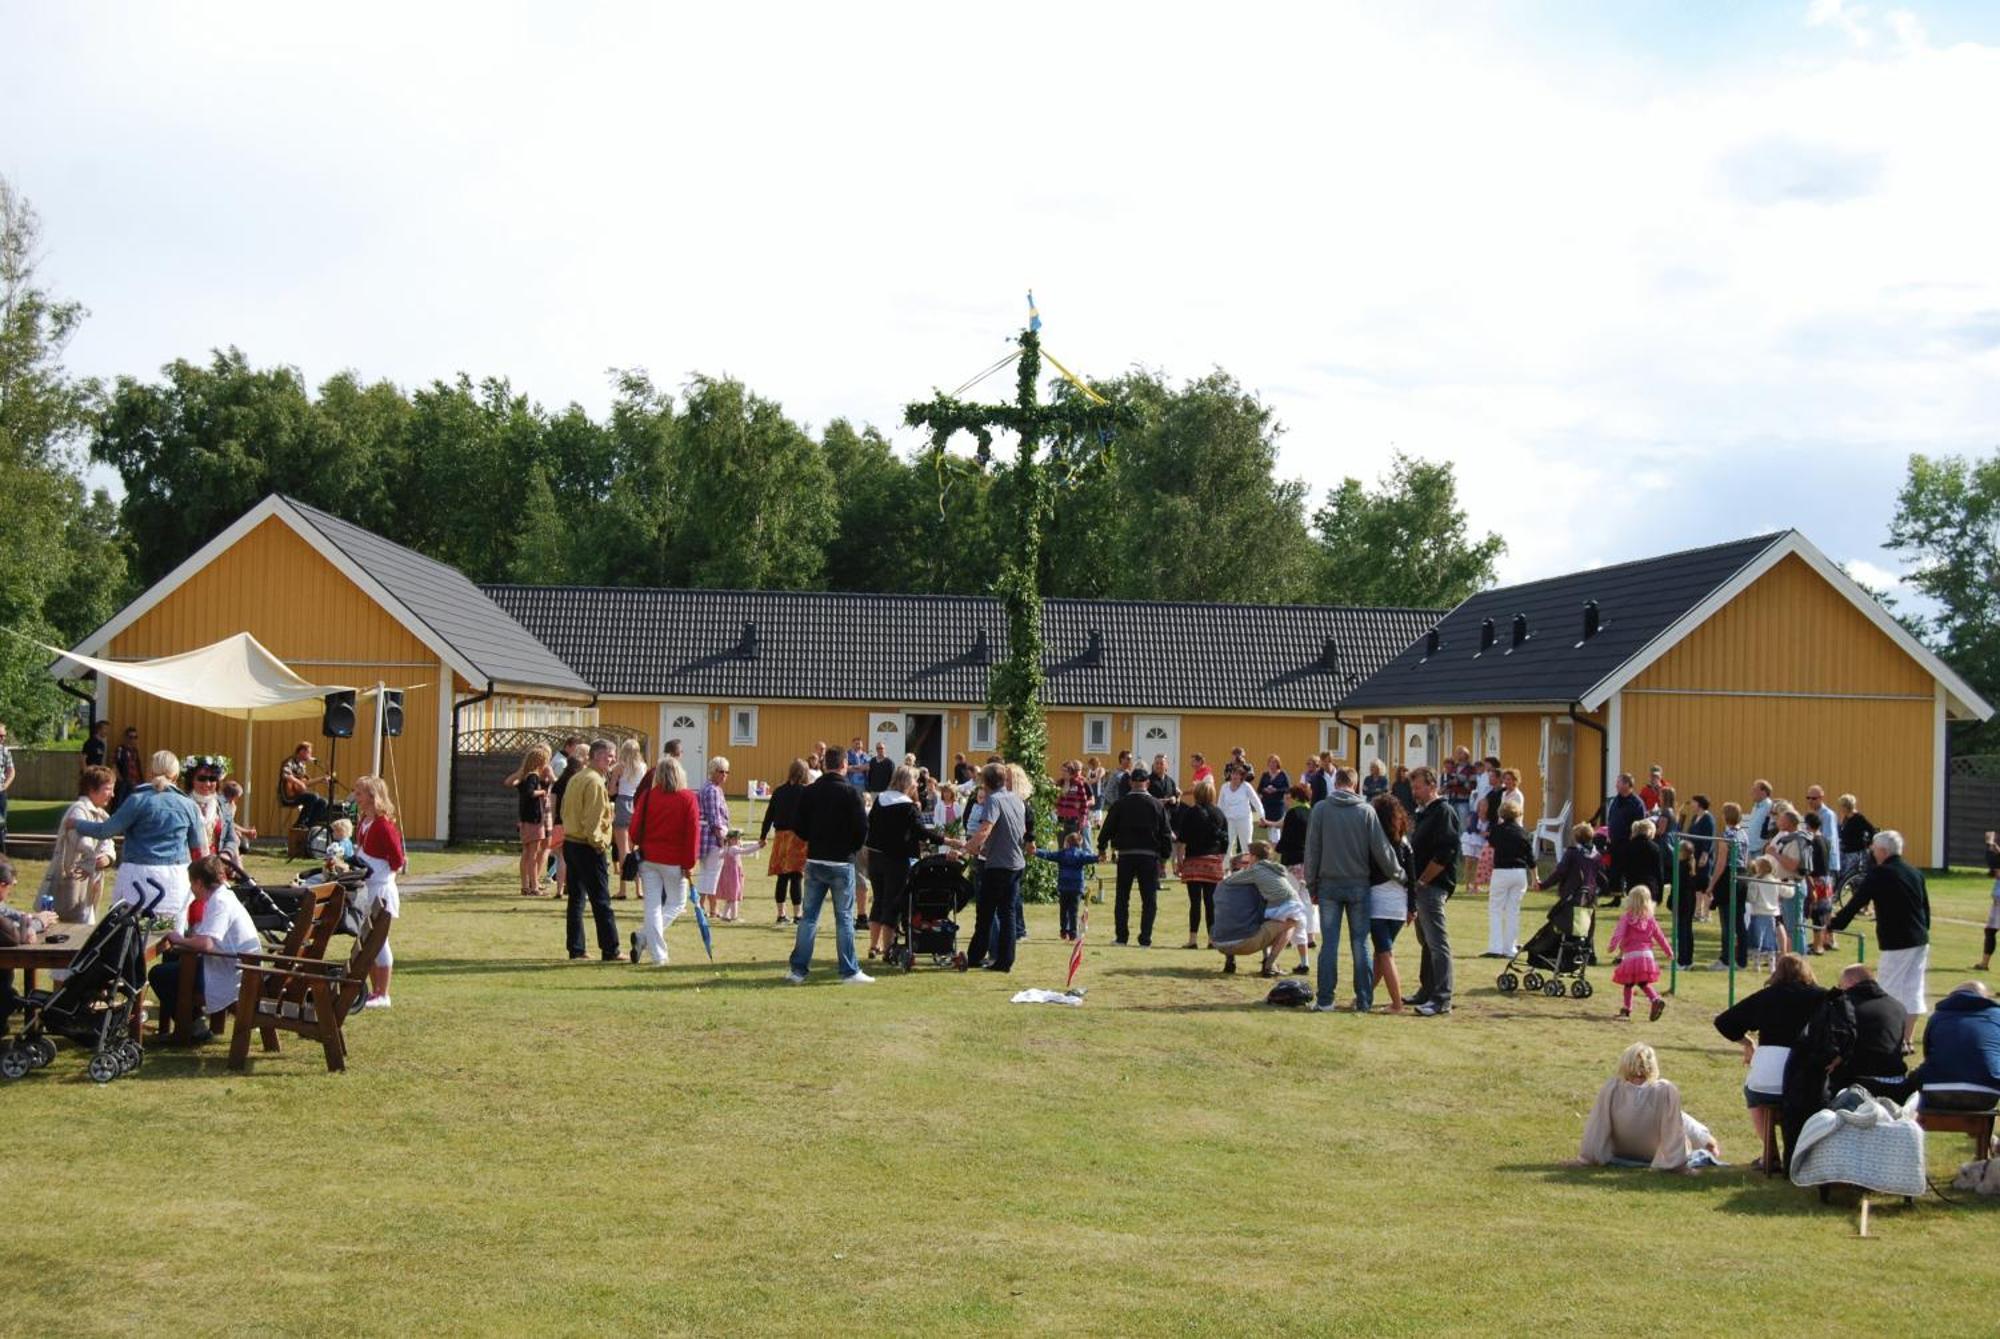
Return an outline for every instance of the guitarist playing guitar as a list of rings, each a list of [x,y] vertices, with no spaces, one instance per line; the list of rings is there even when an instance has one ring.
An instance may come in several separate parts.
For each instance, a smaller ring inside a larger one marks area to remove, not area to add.
[[[295,748],[290,758],[281,765],[278,778],[278,803],[285,808],[295,807],[300,810],[298,826],[313,826],[320,822],[332,808],[329,799],[314,792],[311,787],[318,781],[338,780],[330,774],[313,775],[311,770],[316,761],[311,743],[302,740]]]

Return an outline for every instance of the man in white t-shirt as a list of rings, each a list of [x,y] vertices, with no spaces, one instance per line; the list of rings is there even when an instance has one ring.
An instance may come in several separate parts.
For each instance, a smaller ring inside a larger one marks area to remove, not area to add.
[[[193,898],[203,909],[192,934],[169,933],[165,938],[166,946],[189,951],[164,959],[150,971],[148,979],[158,997],[163,1017],[171,1017],[176,1007],[183,964],[199,961],[202,971],[201,992],[193,1034],[184,1040],[197,1045],[212,1039],[206,1015],[234,1007],[240,990],[241,966],[232,956],[210,956],[257,952],[262,944],[250,915],[227,884],[225,866],[214,856],[192,862],[188,872]]]

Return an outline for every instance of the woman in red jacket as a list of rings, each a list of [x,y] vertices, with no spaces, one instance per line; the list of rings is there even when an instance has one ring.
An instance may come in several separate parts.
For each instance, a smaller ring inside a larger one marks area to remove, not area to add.
[[[399,916],[400,908],[396,876],[408,867],[402,836],[395,821],[395,808],[380,777],[366,776],[357,779],[352,788],[359,820],[357,832],[357,857],[367,870],[367,882],[364,896],[370,915],[377,902],[385,906],[392,918]],[[393,957],[386,938],[376,961],[369,970],[370,992],[363,1006],[367,1008],[389,1008],[391,1003],[389,992]]]
[[[654,965],[666,965],[669,957],[664,933],[686,906],[687,872],[696,864],[699,827],[697,795],[688,788],[685,771],[679,759],[665,755],[654,770],[650,784],[636,798],[629,838],[640,854],[640,883],[643,901],[642,930],[631,936],[630,959],[636,965],[643,950]]]

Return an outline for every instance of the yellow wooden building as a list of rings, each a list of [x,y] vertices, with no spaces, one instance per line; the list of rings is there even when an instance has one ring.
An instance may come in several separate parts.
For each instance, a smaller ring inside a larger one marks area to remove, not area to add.
[[[1802,535],[1789,531],[1480,593],[1451,611],[1431,630],[1343,699],[1340,712],[1370,755],[1392,764],[1437,760],[1463,745],[1479,756],[1497,755],[1523,773],[1529,817],[1591,816],[1620,770],[1644,776],[1657,763],[1684,801],[1695,792],[1747,804],[1753,780],[1769,780],[1779,796],[1799,801],[1810,784],[1822,785],[1828,800],[1852,792],[1874,823],[1903,832],[1913,861],[1941,864],[1944,842],[1947,720],[1989,718],[1993,708]]]
[[[716,754],[730,758],[732,790],[783,780],[788,764],[820,742],[848,746],[856,737],[936,769],[963,753],[978,761],[999,748],[997,724],[986,708],[989,666],[1004,650],[1005,621],[997,601],[981,597],[813,592],[753,592],[489,585],[485,592],[598,688],[600,720],[662,741],[678,740],[692,769]],[[1309,753],[1347,746],[1329,705],[1436,620],[1434,610],[1184,604],[1054,599],[1043,605],[1044,667],[1052,759],[1166,754],[1185,777],[1193,754],[1203,752],[1218,771],[1232,747],[1243,746],[1258,765],[1274,752],[1295,775]]]
[[[594,695],[586,683],[496,606],[463,574],[310,507],[273,494],[243,516],[73,649],[85,655],[134,660],[186,652],[244,630],[311,681],[363,688],[381,684],[405,690],[405,733],[386,745],[382,766],[410,839],[448,838],[453,741],[457,731],[481,727],[501,712],[586,724]],[[114,743],[128,725],[139,728],[142,749],[169,748],[180,754],[213,753],[240,759],[245,744],[242,723],[100,680],[96,689],[96,716],[112,723]],[[276,770],[301,738],[313,743],[325,763],[330,749],[316,722],[254,725],[247,824],[274,834],[290,819],[276,805]],[[349,781],[368,767],[374,721],[364,704],[356,739],[339,743],[332,761]]]
[[[1875,823],[1904,831],[1912,857],[1933,864],[1942,852],[1946,721],[1989,717],[1993,709],[1801,535],[1785,532],[1480,593],[1450,611],[1048,600],[1043,608],[1044,668],[1052,759],[1165,754],[1184,779],[1197,752],[1217,767],[1239,745],[1258,766],[1272,753],[1296,776],[1306,755],[1326,750],[1357,766],[1438,761],[1461,745],[1521,771],[1531,819],[1590,816],[1617,772],[1661,764],[1682,793],[1743,800],[1758,777],[1796,800],[1810,783],[1856,795]],[[383,760],[412,839],[447,838],[453,830],[452,782],[461,739],[504,727],[635,733],[655,745],[677,738],[694,771],[717,753],[732,759],[731,791],[782,780],[788,763],[818,743],[878,742],[936,769],[998,749],[987,678],[1007,635],[998,602],[983,597],[473,585],[462,574],[313,508],[268,497],[74,650],[133,660],[181,652],[245,630],[312,681],[406,689],[406,731]],[[243,747],[241,724],[100,683],[97,715],[141,730],[143,746],[234,755]],[[259,724],[254,743],[251,823],[275,828],[274,768],[302,735],[326,752],[316,731]],[[350,778],[365,766],[371,711],[363,708],[359,740],[341,747],[338,770]]]

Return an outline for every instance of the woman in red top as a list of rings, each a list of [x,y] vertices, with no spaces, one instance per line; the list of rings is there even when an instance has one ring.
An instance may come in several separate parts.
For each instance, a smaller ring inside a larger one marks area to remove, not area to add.
[[[367,883],[360,904],[370,915],[378,902],[385,906],[392,918],[399,916],[400,908],[396,876],[408,867],[402,836],[395,821],[395,808],[380,777],[366,776],[356,779],[352,791],[358,811],[357,858],[367,870]],[[386,938],[376,961],[370,968],[370,993],[364,1004],[365,1008],[389,1008],[391,1003],[389,992],[393,956]]]
[[[696,793],[688,789],[686,774],[680,759],[665,755],[651,774],[651,783],[637,795],[629,835],[641,858],[640,879],[643,907],[642,930],[631,935],[630,960],[638,964],[642,949],[654,965],[664,965],[670,960],[664,933],[686,906],[687,873],[697,862],[699,817]]]

